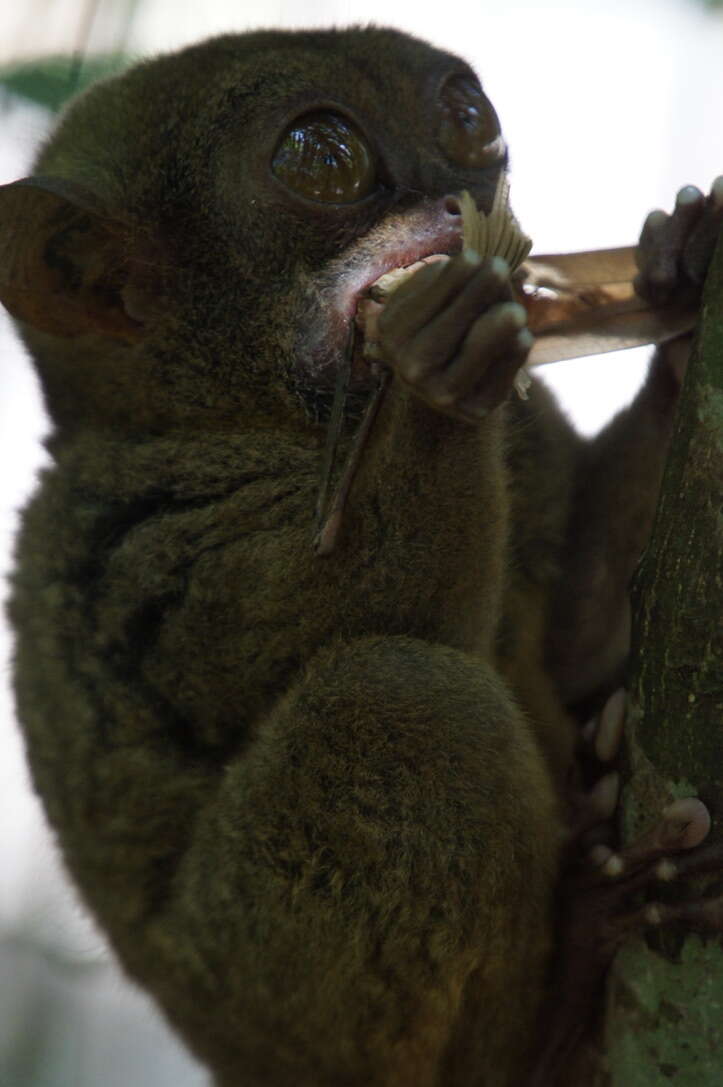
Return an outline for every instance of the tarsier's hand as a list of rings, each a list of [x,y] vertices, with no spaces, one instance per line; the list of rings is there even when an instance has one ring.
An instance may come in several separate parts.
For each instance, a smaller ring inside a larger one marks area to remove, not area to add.
[[[379,318],[379,340],[382,356],[403,382],[432,408],[473,424],[504,400],[534,341],[527,327],[524,307],[512,301],[509,265],[499,257],[484,261],[467,249],[444,264],[436,263],[425,266],[394,292]]]
[[[636,262],[640,272],[635,280],[635,289],[640,296],[655,306],[678,306],[686,308],[697,305],[718,236],[723,225],[723,175],[715,180],[707,197],[693,185],[684,186],[678,193],[674,210],[670,215],[659,209],[651,212],[644,223],[636,254]]]

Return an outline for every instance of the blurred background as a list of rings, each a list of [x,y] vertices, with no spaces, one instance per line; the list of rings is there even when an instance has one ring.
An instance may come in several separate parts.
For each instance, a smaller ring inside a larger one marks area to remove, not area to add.
[[[512,204],[536,251],[566,251],[634,243],[646,212],[659,205],[669,209],[679,186],[691,182],[706,190],[723,168],[723,6],[702,0],[478,0],[474,3],[360,2],[213,0],[21,0],[0,6],[0,185],[24,175],[68,90],[147,54],[167,51],[209,35],[264,26],[303,27],[373,22],[399,27],[465,56],[476,68],[499,113],[512,153]],[[0,625],[0,1087],[202,1087],[208,1078],[180,1047],[147,1000],[124,979],[64,877],[54,845],[28,781],[13,713],[9,676],[11,634]],[[46,425],[36,383],[8,320],[0,313],[0,575],[4,592],[18,510],[27,498],[43,460],[41,441]],[[636,392],[650,352],[640,349],[547,367],[543,370],[579,430],[591,435]]]

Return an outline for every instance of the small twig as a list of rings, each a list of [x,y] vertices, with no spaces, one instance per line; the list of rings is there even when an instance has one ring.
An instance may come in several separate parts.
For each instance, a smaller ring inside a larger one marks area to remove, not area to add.
[[[326,509],[333,471],[344,420],[344,412],[350,381],[353,355],[356,338],[356,327],[353,321],[350,327],[342,361],[337,374],[334,396],[328,426],[315,513],[317,537],[321,530],[324,513]]]
[[[385,369],[380,373],[377,386],[372,395],[358,429],[355,435],[338,484],[328,511],[324,517],[319,519],[319,527],[314,543],[315,553],[320,556],[328,556],[334,550],[338,537],[348,496],[362,457],[365,447],[391,376],[391,372]]]

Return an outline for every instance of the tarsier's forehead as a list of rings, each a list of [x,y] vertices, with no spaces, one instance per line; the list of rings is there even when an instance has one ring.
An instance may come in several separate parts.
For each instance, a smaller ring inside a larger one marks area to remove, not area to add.
[[[221,63],[225,60],[241,65],[242,70],[249,72],[273,71],[287,78],[296,71],[309,72],[309,64],[313,60],[312,70],[316,78],[350,75],[350,66],[356,75],[365,73],[373,80],[382,73],[388,78],[424,79],[432,71],[457,66],[468,67],[463,60],[428,44],[390,29],[370,27],[346,30],[296,31],[277,31],[228,36],[212,39],[188,50],[189,55],[201,60],[204,53]]]
[[[242,35],[212,40],[189,52],[203,68],[213,63],[213,84],[222,99],[233,96],[240,115],[248,115],[276,104],[281,108],[306,101],[329,98],[354,105],[373,114],[381,111],[390,120],[389,102],[393,100],[406,118],[428,106],[441,82],[453,71],[474,77],[472,69],[461,59],[394,31],[375,28],[360,28],[351,31],[283,32]]]

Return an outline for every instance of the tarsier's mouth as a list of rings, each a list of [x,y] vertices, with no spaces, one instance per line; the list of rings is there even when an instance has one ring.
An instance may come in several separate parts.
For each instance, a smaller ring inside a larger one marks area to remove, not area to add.
[[[422,264],[434,259],[447,260],[463,247],[460,222],[440,223],[434,208],[425,208],[419,211],[401,215],[360,239],[329,264],[321,276],[310,279],[300,300],[296,300],[298,335],[293,348],[302,378],[318,387],[334,384],[351,346],[353,350],[351,379],[353,383],[368,384],[371,366],[365,353],[365,340],[371,343],[376,334],[375,315],[381,310],[381,302],[370,297],[373,290],[400,275],[406,278]]]
[[[339,380],[339,373],[349,367],[352,386],[368,386],[374,368],[377,320],[387,294],[428,262],[448,260],[463,247],[460,220],[440,223],[438,211],[433,207],[426,207],[399,216],[363,237],[329,266],[323,276],[310,282],[299,307],[299,336],[295,348],[296,357],[302,361],[302,374],[305,382],[312,378],[316,388],[333,386]]]
[[[433,230],[406,251],[389,252],[386,262],[373,273],[356,293],[353,310],[353,319],[361,340],[354,352],[354,372],[361,375],[382,356],[379,343],[378,322],[384,305],[389,296],[424,266],[436,262],[446,262],[464,246],[473,250],[483,259],[500,256],[506,259],[513,272],[529,254],[532,242],[522,231],[509,207],[507,179],[503,175],[499,180],[489,214],[480,211],[469,192],[445,198],[447,211],[451,203],[458,211],[457,222],[447,222],[442,229]]]
[[[367,287],[359,299],[354,320],[357,328],[363,337],[363,354],[367,359],[379,356],[378,333],[378,320],[388,297],[425,265],[449,261],[452,253],[437,253],[425,255],[408,264],[394,267],[386,271]],[[461,237],[460,243],[457,249],[461,247]]]

